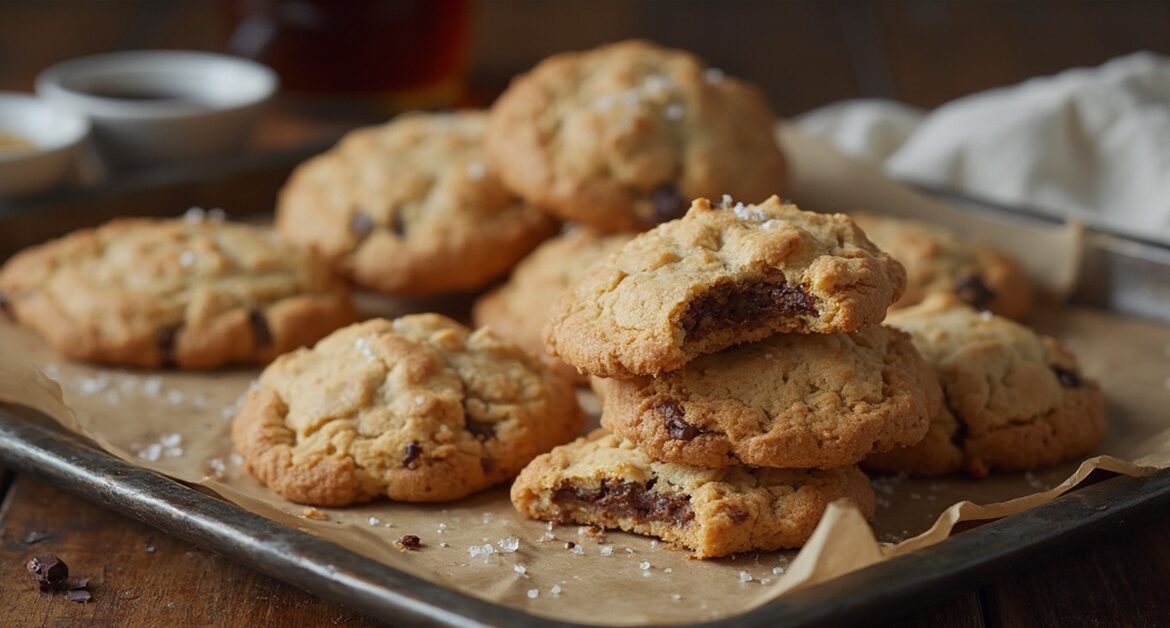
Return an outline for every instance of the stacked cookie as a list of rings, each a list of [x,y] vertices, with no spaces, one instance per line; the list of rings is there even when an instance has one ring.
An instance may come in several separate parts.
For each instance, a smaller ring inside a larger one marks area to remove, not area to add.
[[[802,546],[830,501],[850,497],[864,512],[872,514],[875,501],[865,476],[855,467],[865,456],[920,442],[941,405],[938,383],[907,334],[880,325],[888,307],[901,296],[906,282],[903,267],[873,245],[848,217],[804,212],[773,197],[757,205],[697,199],[685,216],[636,237],[586,275],[554,306],[544,339],[549,351],[590,375],[603,404],[602,423],[612,434],[596,434],[539,457],[520,475],[511,492],[515,507],[532,517],[599,525],[659,536],[704,556]]]

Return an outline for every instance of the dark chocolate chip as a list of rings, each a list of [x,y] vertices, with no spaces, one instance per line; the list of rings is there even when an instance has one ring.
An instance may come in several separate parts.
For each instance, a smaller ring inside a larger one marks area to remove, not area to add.
[[[255,346],[259,348],[271,346],[273,339],[270,328],[263,313],[257,310],[250,310],[248,315],[249,319],[249,323],[253,331]]]
[[[409,468],[413,468],[411,465],[420,457],[423,452],[422,447],[416,442],[411,441],[405,448],[403,464]]]
[[[962,301],[979,310],[988,310],[995,302],[996,294],[985,282],[981,276],[976,274],[957,277],[954,287],[954,292]]]
[[[690,441],[700,435],[701,431],[696,427],[685,421],[685,411],[682,404],[672,398],[655,405],[655,410],[663,417],[668,434],[672,439]]]
[[[653,191],[651,199],[652,207],[652,218],[655,223],[667,222],[681,217],[687,208],[685,201],[676,185],[672,183],[667,183],[660,186]]]
[[[375,224],[372,218],[362,210],[357,210],[350,219],[350,232],[358,239],[364,239],[373,231]]]
[[[568,550],[572,550],[576,547],[576,543],[572,541],[568,541],[564,543],[564,548]]]
[[[405,236],[406,232],[406,225],[402,210],[397,210],[392,214],[391,223],[391,231],[400,238]]]
[[[71,590],[66,592],[65,595],[66,599],[73,602],[82,603],[87,603],[92,601],[92,595],[87,590],[81,589],[76,590]]]
[[[422,545],[420,538],[416,535],[408,534],[399,538],[396,544],[402,547],[401,548],[414,550],[420,548]]]
[[[479,440],[485,441],[491,438],[495,437],[495,424],[476,421],[469,417],[465,417],[465,429]]]
[[[26,568],[38,584],[41,590],[45,591],[59,587],[68,577],[69,573],[68,566],[56,556],[52,554],[47,554],[32,558],[26,564]]]
[[[946,408],[955,420],[957,424],[955,432],[951,436],[951,441],[954,446],[961,450],[965,448],[965,442],[968,435],[968,427],[962,416],[954,408],[945,390],[944,391],[943,401]]]
[[[1081,378],[1076,372],[1056,366],[1051,366],[1052,369],[1061,385],[1066,388],[1080,388],[1082,384]]]
[[[156,342],[161,355],[161,363],[163,367],[174,367],[176,364],[174,356],[178,334],[182,326],[182,324],[163,327],[159,330],[156,337]]]

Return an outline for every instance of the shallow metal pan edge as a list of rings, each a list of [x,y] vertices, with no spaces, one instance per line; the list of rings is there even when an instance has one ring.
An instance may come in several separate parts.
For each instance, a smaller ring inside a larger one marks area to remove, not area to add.
[[[0,460],[13,469],[47,479],[87,499],[136,518],[187,541],[218,552],[279,579],[382,620],[393,619],[396,624],[466,626],[492,625],[556,627],[581,625],[545,619],[470,596],[418,578],[311,535],[276,523],[155,473],[124,462],[104,452],[84,446],[69,435],[31,422],[0,406]],[[904,601],[912,596],[918,601],[944,598],[958,587],[971,584],[1053,545],[1090,534],[1121,519],[1170,503],[1170,469],[1146,478],[1114,477],[1077,491],[1045,505],[960,533],[940,544],[866,568],[789,595],[739,615],[698,625],[710,627],[756,625],[816,626],[842,623],[862,616],[870,621],[880,616],[910,610]]]

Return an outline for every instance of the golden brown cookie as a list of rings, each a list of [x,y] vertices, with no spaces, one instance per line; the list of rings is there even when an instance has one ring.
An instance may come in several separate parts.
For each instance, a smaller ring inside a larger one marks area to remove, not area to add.
[[[1100,443],[1106,431],[1105,399],[1097,383],[1081,374],[1075,357],[1052,338],[1040,336],[1020,324],[989,313],[977,313],[949,295],[935,295],[920,305],[890,313],[888,323],[911,332],[916,346],[935,371],[944,392],[944,409],[934,418],[928,437],[918,445],[867,458],[864,464],[870,469],[934,475],[963,470],[978,478],[993,470],[1028,470],[1085,455]]]
[[[508,186],[537,206],[568,219],[606,231],[644,229],[682,215],[690,198],[728,194],[753,202],[784,191],[788,167],[771,133],[776,119],[759,89],[708,67],[692,54],[639,41],[627,41],[586,51],[554,55],[514,81],[492,107],[486,140],[488,156]]]
[[[578,435],[584,419],[571,384],[510,343],[483,329],[473,332],[451,320],[435,314],[419,314],[390,320],[374,319],[339,330],[312,347],[282,356],[265,370],[255,388],[250,391],[233,424],[232,438],[250,473],[290,500],[314,505],[337,506],[367,501],[382,495],[401,501],[432,502],[458,499],[512,477],[535,456]]]
[[[555,221],[508,192],[483,157],[482,142],[485,115],[478,111],[441,114],[405,114],[384,125],[352,131],[333,149],[299,166],[279,195],[276,223],[277,232],[291,241],[316,248],[359,285],[409,297],[475,289],[506,272],[533,247],[556,231]]]
[[[744,205],[725,198],[721,206],[697,199],[684,218],[660,226],[631,240],[617,253],[595,267],[554,305],[544,337],[547,349],[571,365],[596,376],[626,378],[674,371],[695,357],[780,332],[823,333],[850,331],[881,322],[889,305],[901,295],[906,276],[899,264],[872,244],[847,216],[804,212],[773,197],[758,205]]]
[[[871,326],[850,334],[780,334],[698,358],[675,372],[632,380],[594,379],[594,387],[603,401],[602,425],[632,441],[654,459],[702,467],[737,465],[783,468],[832,468],[855,464],[873,451],[885,451],[919,442],[940,405],[940,392],[933,374],[904,333],[881,326]]]
[[[551,368],[579,383],[586,383],[589,378],[561,360],[548,355],[543,345],[542,334],[552,305],[573,283],[595,265],[616,251],[634,235],[630,234],[604,235],[586,228],[578,228],[545,242],[517,265],[506,283],[477,300],[473,309],[473,319],[477,326],[490,326],[493,330],[533,354],[542,357]]]
[[[800,547],[808,540],[830,502],[849,498],[867,517],[873,515],[876,500],[866,476],[853,466],[823,471],[807,470],[755,469],[740,467],[705,469],[655,461],[629,442],[600,431],[536,458],[519,476],[511,488],[512,504],[523,514],[538,519],[597,526],[654,536],[692,550],[697,558],[719,557],[738,552],[763,551]]]
[[[1020,320],[1030,312],[1034,298],[1030,280],[1018,261],[1005,253],[986,245],[965,240],[944,228],[915,221],[855,212],[852,217],[874,243],[899,261],[907,271],[907,289],[900,300],[892,308],[913,306],[935,292],[953,294],[972,307]]]
[[[40,333],[58,351],[71,358],[109,364],[153,368],[163,366],[203,369],[242,363],[265,363],[282,353],[313,342],[356,318],[346,287],[314,253],[280,242],[269,229],[223,221],[222,212],[193,209],[181,220],[119,219],[93,229],[85,229],[15,255],[0,271],[0,290],[18,321]]]

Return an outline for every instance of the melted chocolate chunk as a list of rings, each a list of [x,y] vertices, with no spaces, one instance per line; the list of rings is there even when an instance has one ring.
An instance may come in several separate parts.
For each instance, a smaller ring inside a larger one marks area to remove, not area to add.
[[[993,305],[996,298],[996,293],[988,287],[981,276],[976,274],[957,277],[953,291],[960,299],[978,310],[987,310]]]
[[[685,412],[682,404],[672,398],[655,405],[655,410],[663,417],[668,434],[672,439],[688,441],[692,440],[701,434],[701,430],[684,420]]]
[[[653,191],[651,199],[653,223],[661,223],[680,218],[685,212],[687,208],[686,202],[680,193],[676,185],[672,183],[667,183],[660,186]]]
[[[178,333],[182,327],[182,324],[162,327],[158,332],[156,338],[156,343],[162,357],[161,363],[163,367],[172,367],[176,366],[174,355]]]
[[[26,564],[26,568],[30,574],[36,581],[42,591],[55,589],[63,585],[69,576],[69,566],[52,553],[31,558]]]
[[[400,238],[405,236],[406,232],[406,224],[401,210],[398,210],[393,213],[391,220],[391,231]]]
[[[594,489],[563,486],[555,491],[553,498],[555,502],[593,506],[615,516],[666,522],[678,526],[686,525],[694,519],[694,513],[688,498],[680,496],[671,496],[650,491],[648,486],[633,482],[619,482],[603,480],[598,488]]]
[[[715,286],[692,301],[680,320],[688,340],[699,340],[710,333],[729,328],[752,324],[761,319],[771,319],[777,317],[814,316],[818,314],[815,299],[800,288],[787,285],[781,276],[754,282],[738,283],[728,282]]]
[[[350,231],[359,240],[366,238],[373,230],[375,226],[373,219],[363,211],[357,210],[350,219]]]
[[[403,464],[409,468],[413,468],[412,465],[421,455],[423,451],[420,445],[416,442],[411,441],[406,447],[405,446]]]
[[[1076,372],[1056,366],[1050,366],[1061,385],[1066,388],[1080,388],[1082,384],[1080,377]]]
[[[749,518],[749,513],[743,510],[739,509],[734,509],[728,512],[729,518],[735,523],[742,523]]]
[[[267,347],[272,344],[273,340],[270,328],[263,314],[257,310],[251,310],[249,313],[249,323],[253,331],[256,347]]]

